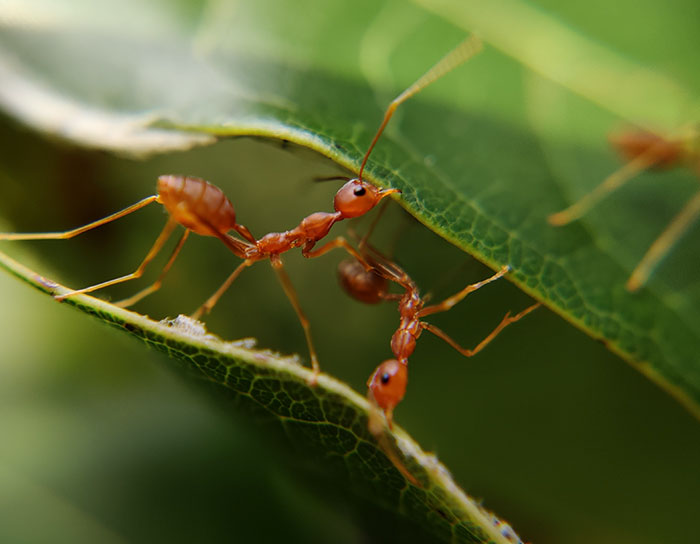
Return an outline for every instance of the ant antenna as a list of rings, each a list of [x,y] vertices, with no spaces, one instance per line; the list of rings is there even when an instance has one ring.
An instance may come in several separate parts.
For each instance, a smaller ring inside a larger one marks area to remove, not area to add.
[[[478,53],[482,48],[482,43],[480,38],[476,34],[472,34],[446,55],[402,93],[392,101],[387,109],[382,122],[369,147],[363,159],[358,176],[358,180],[362,181],[363,172],[369,157],[374,147],[394,113],[398,106],[433,82],[449,72]]]
[[[316,182],[332,181],[339,180],[346,181],[346,182],[351,180],[351,178],[347,176],[337,175],[333,175],[329,176],[318,176],[311,178]]]

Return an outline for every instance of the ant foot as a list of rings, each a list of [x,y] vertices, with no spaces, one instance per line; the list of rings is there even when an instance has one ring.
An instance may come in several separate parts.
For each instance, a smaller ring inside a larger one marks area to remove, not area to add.
[[[547,219],[550,225],[559,227],[564,226],[571,222],[573,220],[565,210],[556,213],[550,214]]]
[[[57,295],[53,295],[54,300],[59,301],[57,302],[62,302],[67,298],[78,293],[75,291],[69,291],[69,292]]]
[[[209,309],[204,306],[200,307],[196,311],[189,315],[189,316],[192,320],[199,321],[203,314],[208,313]]]
[[[316,368],[314,368],[311,375],[307,380],[308,385],[312,387],[315,387],[318,383],[318,377],[320,374],[320,369]]]

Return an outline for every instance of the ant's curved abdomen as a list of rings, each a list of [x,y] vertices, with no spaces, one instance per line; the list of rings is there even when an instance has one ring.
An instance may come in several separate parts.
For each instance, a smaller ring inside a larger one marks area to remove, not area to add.
[[[175,220],[187,228],[201,235],[213,236],[212,227],[221,233],[225,233],[237,227],[235,210],[232,204],[220,188],[201,178],[178,175],[163,175],[158,177],[157,188],[160,201]]]
[[[356,259],[352,258],[341,261],[338,266],[338,275],[339,283],[346,293],[356,300],[368,304],[376,304],[384,300],[388,289],[388,280],[374,270],[369,271],[365,270],[364,266]]]
[[[610,143],[626,160],[632,160],[648,153],[653,161],[651,168],[664,169],[676,166],[684,156],[684,149],[680,141],[668,139],[661,135],[647,130],[629,130],[610,134],[609,139]]]

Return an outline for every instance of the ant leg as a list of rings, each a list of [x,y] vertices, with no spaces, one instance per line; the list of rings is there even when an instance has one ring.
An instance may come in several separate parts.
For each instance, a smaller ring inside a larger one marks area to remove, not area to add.
[[[357,250],[355,250],[352,246],[344,237],[340,236],[326,243],[322,246],[314,250],[310,250],[305,247],[302,250],[302,255],[307,258],[313,258],[318,257],[336,248],[343,248],[352,256],[360,262],[368,272],[374,268]]]
[[[365,253],[369,250],[375,253],[379,253],[380,252],[369,243],[368,240],[389,203],[389,200],[384,200],[379,210],[372,219],[366,233],[361,238],[353,227],[348,227],[346,232],[354,241],[358,242],[358,251],[361,253]]]
[[[372,220],[367,231],[364,235],[360,240],[358,244],[358,248],[361,253],[366,247],[378,254],[378,251],[371,246],[368,241],[369,238],[373,232],[381,217],[384,213],[390,201],[387,198],[382,204],[379,210],[375,215]]]
[[[484,348],[508,325],[517,321],[539,307],[542,304],[538,302],[522,311],[514,316],[511,316],[509,311],[495,329],[486,337],[473,349],[467,349],[462,347],[442,330],[432,324],[425,322],[421,322],[421,327],[442,339],[452,347],[466,357],[470,357],[478,353]]]
[[[114,305],[124,308],[126,308],[133,305],[150,294],[156,291],[161,287],[162,281],[165,276],[170,269],[188,237],[191,229],[185,229],[170,257],[155,282],[149,286],[130,297],[114,303]]]
[[[248,241],[255,245],[256,240],[248,228],[242,225],[236,224],[233,228],[244,238]]]
[[[78,294],[82,294],[94,291],[113,285],[141,277],[145,268],[153,259],[161,249],[178,224],[174,219],[169,218],[168,221],[155,242],[140,265],[133,273],[78,290],[74,290],[67,293],[54,296],[56,300],[61,301],[67,298]]]
[[[213,295],[208,298],[190,317],[194,319],[199,319],[202,315],[210,312],[213,307],[227,290],[244,269],[252,265],[255,261],[246,259],[241,263],[237,267]]]
[[[465,298],[470,293],[502,277],[510,271],[510,266],[506,265],[500,269],[497,273],[486,279],[476,283],[468,285],[460,291],[454,295],[437,304],[425,307],[418,313],[418,317],[421,318],[432,314],[446,311],[450,309],[456,304]]]
[[[299,303],[296,292],[283,266],[281,258],[277,255],[270,255],[270,261],[272,266],[279,278],[283,288],[297,315],[304,331],[309,351],[313,373],[311,383],[315,384],[317,376],[320,372],[320,367],[311,337],[310,324]]]
[[[672,246],[680,238],[690,225],[700,214],[700,191],[693,196],[693,197],[676,216],[657,239],[653,243],[635,269],[627,282],[626,286],[629,291],[634,291],[640,288],[647,280],[653,269]]]
[[[362,175],[369,156],[387,124],[393,115],[398,106],[436,80],[450,71],[476,54],[480,51],[482,46],[481,41],[477,36],[472,34],[471,36],[462,42],[449,52],[440,60],[409,87],[393,100],[386,111],[382,122],[369,147],[363,159],[358,175],[358,179],[362,180]]]
[[[0,233],[0,240],[37,240],[60,239],[68,239],[105,224],[120,218],[148,205],[159,200],[157,195],[152,195],[120,211],[103,218],[74,229],[59,232],[37,233],[30,233],[26,234],[20,233]]]
[[[566,209],[550,215],[548,219],[549,223],[555,226],[563,226],[583,216],[606,195],[619,188],[635,176],[651,167],[659,161],[659,146],[655,145],[621,167],[606,178],[603,182]]]

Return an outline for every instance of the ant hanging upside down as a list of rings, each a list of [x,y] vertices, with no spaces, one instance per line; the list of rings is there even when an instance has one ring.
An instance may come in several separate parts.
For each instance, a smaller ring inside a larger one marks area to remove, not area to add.
[[[341,236],[314,250],[316,244],[328,235],[331,227],[338,221],[363,215],[375,207],[378,202],[399,189],[380,189],[362,179],[363,173],[369,157],[387,124],[400,104],[478,52],[482,45],[477,37],[471,36],[460,44],[391,102],[377,131],[362,161],[357,178],[349,180],[336,193],[334,201],[334,213],[318,212],[305,217],[293,230],[268,234],[259,239],[255,238],[246,227],[238,223],[233,205],[218,187],[200,178],[177,175],[160,175],[157,185],[157,193],[111,215],[75,229],[59,232],[20,234],[16,233],[0,234],[0,240],[33,240],[68,239],[125,216],[154,202],[161,203],[169,214],[167,223],[144,259],[134,272],[111,280],[55,296],[57,300],[94,291],[141,277],[147,265],[155,258],[177,226],[182,225],[185,230],[155,282],[131,297],[116,304],[127,308],[161,287],[162,281],[180,251],[190,232],[219,238],[231,251],[243,260],[223,284],[192,316],[198,318],[211,309],[244,269],[261,260],[269,260],[275,270],[290,301],[303,327],[315,376],[321,371],[312,341],[309,323],[301,308],[295,291],[284,269],[281,254],[300,246],[304,257],[317,257],[335,248],[343,248],[368,269],[372,268],[356,250]],[[235,231],[239,236],[230,235],[229,231]]]
[[[507,265],[487,279],[468,285],[458,292],[439,303],[426,306],[426,299],[422,297],[416,284],[400,266],[385,257],[366,242],[367,234],[358,246],[364,260],[373,267],[369,271],[359,261],[352,259],[341,262],[338,269],[340,284],[348,294],[359,301],[370,304],[385,301],[398,301],[399,325],[392,336],[390,344],[394,357],[383,362],[377,367],[367,382],[369,400],[383,411],[388,425],[392,426],[394,409],[405,395],[408,377],[408,360],[414,351],[419,337],[425,329],[440,338],[467,358],[475,355],[488,345],[506,326],[519,320],[541,305],[537,303],[512,316],[508,312],[500,323],[473,349],[464,348],[438,327],[422,319],[428,316],[449,310],[469,294],[506,275],[511,268]],[[389,293],[389,282],[396,283],[403,289],[403,293]],[[376,436],[381,431],[381,427],[370,419],[370,429]]]

